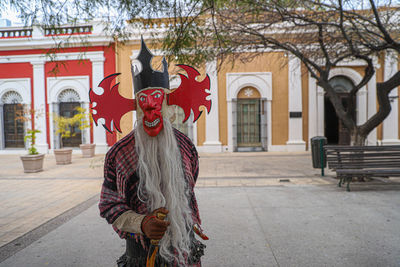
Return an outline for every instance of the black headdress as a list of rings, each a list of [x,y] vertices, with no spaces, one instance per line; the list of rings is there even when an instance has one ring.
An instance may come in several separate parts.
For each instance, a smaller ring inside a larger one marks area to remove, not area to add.
[[[164,57],[162,61],[163,67],[163,72],[153,70],[151,66],[151,61],[153,57],[151,53],[148,49],[142,37],[141,42],[141,49],[139,54],[137,58],[141,64],[142,68],[141,73],[131,65],[131,69],[134,87],[134,93],[136,93],[147,88],[153,88],[155,87],[160,88],[164,88],[169,89],[169,83],[168,66]]]

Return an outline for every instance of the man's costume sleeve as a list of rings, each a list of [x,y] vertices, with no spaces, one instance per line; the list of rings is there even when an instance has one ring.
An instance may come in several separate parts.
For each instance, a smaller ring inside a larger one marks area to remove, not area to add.
[[[102,187],[99,205],[100,215],[106,219],[108,223],[112,224],[119,216],[128,211],[131,210],[127,204],[126,200],[124,195],[118,193],[116,177],[117,177],[115,165],[115,160],[114,156],[116,151],[112,148],[107,154],[105,159],[104,170],[104,181]]]

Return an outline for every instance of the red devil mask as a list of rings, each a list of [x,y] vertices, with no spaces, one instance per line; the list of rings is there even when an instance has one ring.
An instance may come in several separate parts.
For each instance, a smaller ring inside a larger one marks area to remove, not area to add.
[[[104,127],[111,132],[115,129],[120,132],[120,120],[123,115],[128,112],[136,109],[136,104],[138,104],[144,113],[143,122],[144,129],[149,136],[156,136],[163,128],[163,118],[161,112],[163,101],[166,100],[167,105],[176,105],[181,107],[185,114],[184,122],[188,119],[192,110],[194,115],[193,123],[199,118],[202,112],[199,110],[200,106],[205,106],[209,114],[211,107],[211,100],[205,99],[211,94],[205,91],[210,89],[210,80],[208,75],[200,82],[195,79],[201,74],[192,67],[185,65],[177,65],[185,71],[187,75],[179,73],[181,79],[181,83],[178,88],[167,94],[165,93],[164,89],[169,89],[169,81],[167,69],[167,65],[165,59],[163,61],[164,68],[163,72],[153,70],[150,63],[153,56],[145,45],[142,38],[142,47],[138,59],[142,65],[142,72],[133,71],[134,90],[137,98],[137,102],[133,99],[128,99],[121,96],[118,91],[119,83],[111,86],[114,79],[119,73],[110,75],[102,80],[98,86],[104,88],[104,93],[99,95],[90,90],[89,95],[90,101],[93,106],[92,111],[92,116],[96,126],[99,118],[104,118],[105,122]]]
[[[145,132],[149,135],[153,137],[158,135],[163,128],[163,119],[161,111],[162,109],[162,104],[164,100],[164,89],[148,89],[141,91],[136,95],[139,107],[141,108],[144,114],[142,121]]]

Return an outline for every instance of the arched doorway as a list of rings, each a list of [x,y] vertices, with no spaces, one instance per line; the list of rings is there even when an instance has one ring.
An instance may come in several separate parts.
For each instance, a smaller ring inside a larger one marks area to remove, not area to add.
[[[71,89],[65,89],[60,93],[58,97],[59,107],[59,115],[65,117],[70,118],[74,116],[78,112],[76,108],[81,106],[80,101],[79,95],[75,90]],[[67,138],[62,138],[62,143],[64,147],[78,147],[82,142],[82,133],[78,126],[71,128],[71,137]]]
[[[237,123],[236,122],[237,129],[236,137],[237,139],[237,151],[262,151],[261,136],[261,96],[257,89],[253,87],[243,87],[239,92],[237,96],[237,108],[236,106],[237,115],[236,113]]]
[[[25,130],[24,127],[24,120],[18,118],[21,116],[24,116],[24,107],[22,103],[22,98],[17,92],[13,91],[9,91],[3,95],[1,99],[1,102],[3,106],[3,118],[4,140],[4,148],[25,148],[24,139]]]
[[[332,104],[325,94],[324,102],[325,106],[325,126],[324,132],[326,139],[327,137],[328,144],[349,145],[351,140],[349,131],[338,117]],[[349,93],[354,86],[353,82],[345,76],[336,76],[331,78],[329,82],[333,87],[341,100],[346,112],[349,105],[350,101],[353,101],[353,106],[356,107],[356,100],[354,97],[352,100]],[[356,115],[355,110],[353,110],[351,115],[355,121]]]

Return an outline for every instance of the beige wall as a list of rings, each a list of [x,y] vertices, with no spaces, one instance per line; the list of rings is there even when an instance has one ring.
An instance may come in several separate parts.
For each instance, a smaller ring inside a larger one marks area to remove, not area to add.
[[[272,120],[272,145],[286,145],[288,138],[288,71],[287,58],[284,53],[278,52],[271,52],[271,53],[259,55],[249,62],[243,63],[238,59],[235,63],[233,67],[231,63],[227,62],[222,66],[218,73],[219,105],[219,115],[220,139],[223,145],[227,145],[228,141],[228,135],[227,114],[226,78],[226,73],[257,72],[271,72],[272,74]]]
[[[301,71],[302,91],[302,110],[303,108],[302,115],[302,119],[303,135],[303,139],[306,143],[306,149],[308,149],[309,139],[308,125],[309,115],[309,78],[308,71],[304,64],[302,64],[301,67]]]

